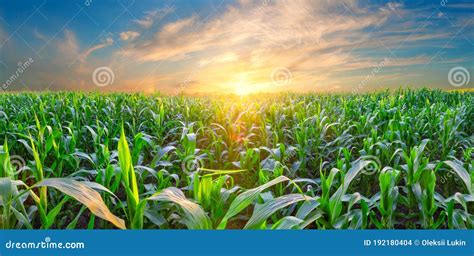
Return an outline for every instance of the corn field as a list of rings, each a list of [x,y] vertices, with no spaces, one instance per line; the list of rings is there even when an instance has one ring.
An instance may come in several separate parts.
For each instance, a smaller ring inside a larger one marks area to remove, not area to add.
[[[32,93],[0,94],[0,225],[2,229],[318,229],[474,229],[474,92],[451,92],[423,89],[355,95],[282,94],[276,95],[190,97],[117,93],[113,94],[83,93]]]

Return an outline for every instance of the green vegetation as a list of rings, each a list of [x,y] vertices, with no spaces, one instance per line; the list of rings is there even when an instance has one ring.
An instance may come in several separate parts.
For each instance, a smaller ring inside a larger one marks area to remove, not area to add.
[[[348,229],[435,228],[474,229],[474,93],[421,90],[402,90],[363,95],[296,95],[291,94],[251,96],[197,97],[126,94],[38,93],[0,94],[0,228],[7,229],[89,228],[174,229]]]

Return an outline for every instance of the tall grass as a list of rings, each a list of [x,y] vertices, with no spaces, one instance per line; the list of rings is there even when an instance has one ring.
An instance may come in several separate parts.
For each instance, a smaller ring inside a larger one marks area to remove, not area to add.
[[[201,229],[343,229],[440,228],[461,229],[474,227],[474,94],[470,92],[446,92],[434,90],[402,90],[362,95],[302,95],[292,94],[214,97],[196,97],[131,94],[39,93],[0,94],[0,227],[6,229],[91,228],[173,229],[178,228]]]

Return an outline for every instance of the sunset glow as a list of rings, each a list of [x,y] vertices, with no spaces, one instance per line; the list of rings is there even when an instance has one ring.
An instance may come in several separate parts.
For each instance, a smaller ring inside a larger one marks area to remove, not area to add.
[[[447,76],[450,69],[459,66],[472,70],[474,61],[473,45],[474,31],[473,14],[474,6],[470,1],[455,1],[441,5],[437,2],[417,3],[398,1],[389,2],[349,0],[333,1],[311,1],[307,0],[285,1],[210,1],[131,1],[128,5],[97,1],[68,3],[45,1],[32,6],[14,1],[4,2],[0,8],[0,73],[4,79],[16,72],[17,65],[31,58],[35,61],[20,78],[8,84],[4,90],[75,90],[134,91],[174,93],[221,93],[234,92],[241,95],[256,92],[272,92],[287,91],[306,92],[369,91],[390,88],[425,86],[450,89]],[[107,67],[113,73],[113,81],[106,81],[106,86],[98,86],[92,74],[100,67]],[[466,87],[472,87],[471,81]]]

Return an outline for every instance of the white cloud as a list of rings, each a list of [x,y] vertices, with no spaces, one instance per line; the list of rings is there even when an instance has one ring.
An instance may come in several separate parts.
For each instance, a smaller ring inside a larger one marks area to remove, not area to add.
[[[403,4],[402,3],[394,2],[390,2],[386,4],[388,5],[387,6],[390,10],[394,10],[399,9],[403,7]]]
[[[91,47],[91,48],[86,49],[81,55],[80,59],[83,61],[90,55],[95,51],[112,45],[114,41],[112,38],[108,37],[103,41],[103,42]]]
[[[79,56],[80,52],[79,44],[75,34],[71,31],[69,30],[65,30],[64,33],[64,38],[56,42],[57,51],[60,55],[67,59],[73,60]]]
[[[121,40],[126,41],[132,41],[141,35],[140,34],[140,33],[133,31],[124,31],[126,32],[121,32],[120,35]]]
[[[326,12],[339,6],[331,2],[295,1],[285,1],[271,2],[268,6],[245,1],[241,1],[241,6],[230,6],[225,13],[206,23],[202,23],[194,16],[183,19],[167,24],[150,40],[128,46],[125,50],[125,54],[133,56],[142,61],[175,60],[181,59],[192,53],[221,48],[233,48],[246,53],[251,45],[251,51],[259,49],[292,49],[321,50],[325,48],[345,47],[353,41],[352,37],[363,36],[362,30],[386,21],[390,14],[384,11],[370,13],[366,10],[354,4],[354,1],[345,1],[346,6],[350,7],[357,14],[347,15],[335,12]]]

